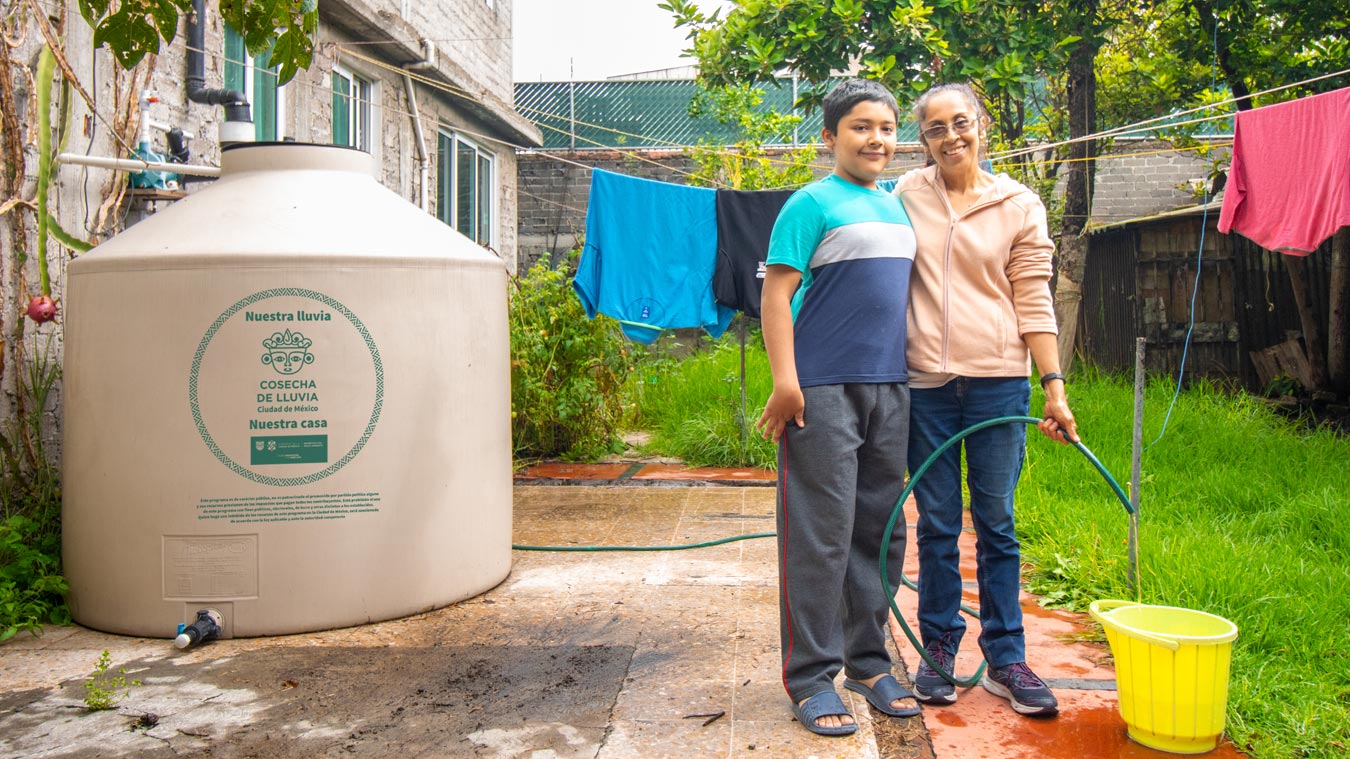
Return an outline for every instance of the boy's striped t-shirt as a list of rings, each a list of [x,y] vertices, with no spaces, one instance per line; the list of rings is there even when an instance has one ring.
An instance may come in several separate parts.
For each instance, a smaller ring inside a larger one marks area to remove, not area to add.
[[[802,281],[792,300],[796,367],[800,387],[846,383],[907,382],[905,355],[907,292],[915,251],[915,237],[908,217],[897,197],[882,190],[865,188],[832,174],[799,190],[788,200],[774,225],[766,265],[783,264],[802,272]]]

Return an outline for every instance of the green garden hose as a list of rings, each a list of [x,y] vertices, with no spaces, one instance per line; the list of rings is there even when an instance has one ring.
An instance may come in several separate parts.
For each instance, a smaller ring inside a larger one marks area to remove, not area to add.
[[[984,429],[1005,424],[1022,423],[1037,425],[1042,419],[1028,416],[1006,416],[995,418],[970,426],[950,438],[935,450],[910,477],[909,481],[899,497],[883,534],[891,534],[904,509],[904,505],[918,481],[944,452],[970,435]],[[988,662],[982,662],[974,674],[968,678],[962,679],[946,671],[935,662],[918,639],[895,604],[894,597],[888,594],[887,602],[910,642],[923,659],[947,681],[958,687],[969,687],[978,683],[986,668]],[[1080,442],[1068,441],[1088,459],[1106,481],[1129,514],[1134,514],[1134,508],[1125,492],[1091,451]],[[883,588],[888,586],[887,551],[884,545],[878,563]],[[917,586],[903,572],[900,578],[906,587],[917,592]],[[973,618],[978,618],[978,613],[961,603],[960,610]]]
[[[982,422],[965,429],[950,438],[934,451],[912,475],[898,499],[885,529],[885,534],[891,534],[904,509],[904,504],[918,481],[944,452],[971,434],[993,426],[1016,423],[1037,424],[1042,420],[1028,416],[1004,416]],[[708,547],[742,540],[776,537],[774,531],[734,536],[702,543],[659,546],[544,546],[512,545],[513,550],[528,551],[574,552],[639,551],[673,551]],[[987,662],[983,662],[971,678],[961,679],[945,671],[933,660],[905,621],[892,596],[888,594],[887,603],[901,625],[908,639],[926,662],[945,679],[959,687],[968,687],[977,683],[985,670]],[[1092,452],[1080,442],[1069,442],[1088,459],[1106,481],[1129,514],[1134,514],[1134,508],[1125,492]],[[879,569],[883,587],[888,587],[886,549],[884,545],[879,558]],[[917,592],[917,586],[903,572],[900,578],[906,587]],[[961,603],[960,610],[972,617],[978,618],[978,613]]]

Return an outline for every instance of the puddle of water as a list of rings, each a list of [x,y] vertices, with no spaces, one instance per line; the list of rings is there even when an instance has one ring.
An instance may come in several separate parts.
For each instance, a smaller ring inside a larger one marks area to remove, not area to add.
[[[1001,743],[1008,748],[1032,749],[1032,754],[1049,759],[1080,759],[1088,756],[1106,759],[1174,759],[1180,755],[1151,749],[1131,740],[1117,708],[1113,706],[1076,708],[1054,720],[1021,719]],[[1206,759],[1239,759],[1243,756],[1228,742],[1221,740],[1219,746],[1213,751],[1203,754]]]

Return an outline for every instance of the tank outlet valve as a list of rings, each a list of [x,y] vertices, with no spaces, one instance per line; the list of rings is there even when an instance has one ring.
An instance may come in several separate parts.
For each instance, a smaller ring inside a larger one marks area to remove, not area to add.
[[[175,648],[184,649],[194,644],[218,637],[222,630],[222,618],[219,612],[213,609],[202,609],[197,612],[195,621],[184,627],[174,642]]]

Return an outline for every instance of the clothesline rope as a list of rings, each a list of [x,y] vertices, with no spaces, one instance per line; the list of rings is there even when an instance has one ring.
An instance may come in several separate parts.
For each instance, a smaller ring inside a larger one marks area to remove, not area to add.
[[[562,208],[582,216],[586,214],[585,210],[576,208],[547,198],[542,197],[521,189],[517,188],[518,194],[529,197],[546,204]]]
[[[990,155],[996,164],[1004,164],[1009,159],[1088,139],[1127,135],[1132,132],[1147,131],[1143,126],[1180,115],[1196,112],[1224,104],[1217,103],[1209,106],[1205,106],[1138,122],[1073,140],[1046,144]],[[540,155],[579,167],[591,168],[586,164],[566,159],[549,151],[533,149],[494,136],[455,127],[455,131],[497,143],[507,147]],[[465,99],[476,100],[467,90],[435,80],[415,72],[405,72],[412,78],[433,89]],[[337,50],[357,59],[401,75],[405,73],[402,68],[336,45]],[[692,176],[691,172],[683,172],[647,158],[637,151],[611,148],[593,140],[579,138],[598,146],[617,150],[638,160],[672,170],[685,176]],[[1347,70],[1312,78],[1255,93],[1253,97],[1318,81],[1350,72]],[[1113,154],[1083,159],[1059,159],[1055,163],[1067,163],[1086,160],[1109,160],[1128,157],[1132,154]],[[586,126],[640,139],[657,139],[583,122],[575,122]],[[1167,125],[1174,126],[1232,117],[1229,113]],[[1151,154],[1160,154],[1199,149],[1195,146],[1156,151]],[[376,105],[387,111],[410,117],[411,113],[392,107]],[[682,145],[665,141],[670,148],[688,149],[707,146]],[[830,164],[812,163],[807,167],[814,170],[831,168]],[[564,117],[535,109],[521,109],[558,118]],[[304,86],[327,91],[323,86],[307,82],[300,82]],[[789,164],[786,160],[766,157],[770,163]],[[714,151],[724,155],[740,155],[735,151]],[[801,187],[802,183],[783,185],[783,188]],[[549,126],[556,131],[566,133],[562,130]],[[1135,155],[1147,155],[1151,153],[1141,153]]]
[[[1141,131],[1141,127],[1163,120],[1220,106],[1238,100],[1234,99],[1146,120],[1071,140],[1044,144],[1015,151],[992,154],[996,164],[1004,164],[1010,159],[1085,140],[1127,135],[1132,131]],[[401,68],[348,49],[342,44],[327,42],[341,52],[351,57],[400,75],[407,73],[413,79],[435,90],[464,99],[479,102],[468,91]],[[551,151],[534,149],[496,136],[460,127],[453,127],[453,131],[494,143],[513,149],[589,170],[593,166],[555,154]],[[1098,161],[1199,150],[1201,145],[1153,151],[1106,155],[1089,158],[1059,159],[1055,163],[1066,163],[1088,160]],[[1350,68],[1340,71],[1261,91],[1250,96],[1255,97],[1350,73]],[[687,176],[693,175],[644,157],[636,150],[626,150],[601,146]],[[299,85],[326,94],[331,91],[326,85],[306,81],[293,80],[285,86]],[[412,112],[378,103],[370,104],[386,112],[412,118]],[[1231,114],[1222,114],[1170,125],[1174,126],[1223,118],[1231,118]],[[189,48],[218,60],[224,60],[224,53]],[[645,139],[649,138],[596,125],[585,124],[594,128]],[[671,148],[687,149],[707,146],[693,146],[668,143]],[[812,163],[807,166],[812,169],[828,169],[831,165]],[[1231,146],[1230,142],[1219,145],[1209,144],[1208,148],[1219,148]],[[769,162],[787,164],[785,160],[766,157]],[[106,125],[108,120],[96,111],[95,116]],[[803,183],[784,185],[781,189],[800,187]],[[715,151],[722,154],[739,155],[738,151]],[[428,119],[433,128],[439,126],[434,119]],[[254,70],[255,66],[247,65],[248,70]],[[541,113],[538,109],[527,109]]]

